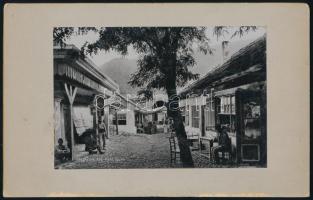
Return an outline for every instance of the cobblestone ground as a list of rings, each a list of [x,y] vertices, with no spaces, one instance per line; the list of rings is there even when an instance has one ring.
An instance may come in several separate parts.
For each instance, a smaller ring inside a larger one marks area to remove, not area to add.
[[[142,134],[133,134],[121,133],[121,134],[112,136],[107,140],[105,152],[104,154],[94,154],[90,155],[86,152],[83,151],[83,145],[81,148],[78,158],[73,161],[68,162],[56,165],[56,168],[75,169],[84,169],[99,168],[103,169],[108,168],[170,168],[174,167],[178,168],[182,167],[178,160],[177,164],[171,165],[170,160],[169,142],[166,134],[162,133],[150,135]],[[195,167],[222,167],[220,166],[213,166],[207,158],[201,156],[196,152],[192,152]],[[222,166],[226,168],[230,166]]]

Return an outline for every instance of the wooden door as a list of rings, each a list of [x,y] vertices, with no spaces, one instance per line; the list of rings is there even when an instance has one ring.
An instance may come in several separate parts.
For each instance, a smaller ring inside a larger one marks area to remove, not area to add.
[[[200,112],[201,116],[200,115],[201,119],[201,128],[200,129],[202,138],[204,135],[205,137],[205,115],[204,111],[205,109],[205,105],[202,105],[201,108],[201,114]]]
[[[265,116],[266,114],[262,95],[265,95],[259,91],[240,90],[236,92],[236,98],[237,130],[237,155],[238,161],[242,163],[257,164],[266,164],[266,123]]]

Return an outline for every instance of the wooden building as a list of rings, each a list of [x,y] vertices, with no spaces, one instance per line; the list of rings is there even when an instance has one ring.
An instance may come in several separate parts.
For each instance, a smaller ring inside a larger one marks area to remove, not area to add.
[[[97,129],[97,124],[100,119],[105,119],[107,127],[109,124],[109,106],[100,108],[95,106],[96,96],[101,95],[103,99],[112,97],[114,94],[119,92],[119,86],[107,76],[98,71],[95,65],[87,58],[80,56],[80,50],[73,45],[55,45],[53,50],[54,60],[54,117],[55,143],[56,145],[59,138],[63,138],[64,144],[68,146],[72,153],[72,159],[74,159],[75,144],[80,143],[80,137],[89,129]]]
[[[167,107],[166,109],[167,96],[163,94],[159,91],[154,91],[154,94],[152,99],[147,100],[146,98],[138,97],[132,98],[132,100],[142,109],[140,110],[136,110],[135,119],[138,132],[144,132],[148,134],[159,133],[163,133],[167,117]]]
[[[140,120],[141,118],[142,120],[145,115],[146,111],[146,109],[142,108],[136,103],[133,100],[118,93],[117,92],[118,103],[120,105],[116,106],[120,109],[110,109],[115,111],[109,112],[113,114],[111,115],[110,116],[110,128],[112,133],[123,132],[131,133],[132,134],[136,134],[137,132],[137,125],[140,115]]]
[[[266,166],[267,155],[266,154],[266,35],[251,43],[234,54],[225,62],[221,65],[208,72],[204,77],[192,84],[180,92],[180,106],[185,122],[186,131],[189,138],[198,137],[202,142],[212,140],[217,134],[215,129],[217,124],[227,127],[228,132],[232,145],[231,149],[232,161],[243,164]]]

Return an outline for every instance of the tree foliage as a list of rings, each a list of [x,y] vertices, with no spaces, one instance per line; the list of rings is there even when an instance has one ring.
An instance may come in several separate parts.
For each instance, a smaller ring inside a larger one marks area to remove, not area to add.
[[[175,81],[177,86],[181,87],[191,80],[195,80],[199,78],[199,74],[193,73],[189,69],[197,64],[194,57],[195,49],[207,54],[212,54],[213,50],[209,44],[209,38],[205,35],[206,27],[102,27],[98,28],[94,27],[59,27],[54,29],[53,34],[54,42],[62,44],[73,35],[84,35],[91,31],[98,33],[99,37],[97,41],[93,43],[85,43],[82,49],[82,55],[88,55],[96,54],[100,51],[116,51],[125,56],[131,46],[140,56],[137,61],[138,67],[137,71],[131,75],[129,83],[134,86],[139,87],[144,87],[149,90],[153,88],[162,89],[167,89],[169,71],[174,65],[176,74]],[[240,26],[233,31],[231,38],[238,36],[242,36],[250,31],[254,31],[258,28],[255,26]],[[233,27],[225,26],[215,26],[212,33],[218,38],[230,32]],[[175,56],[175,60],[171,67],[163,61],[168,59],[171,53]]]
[[[134,86],[145,88],[147,92],[154,88],[166,90],[168,97],[168,103],[167,105],[168,115],[174,119],[174,126],[180,150],[180,155],[182,163],[184,167],[192,167],[194,166],[181,114],[178,107],[176,86],[184,86],[188,81],[197,79],[200,75],[191,72],[189,68],[196,65],[194,54],[196,49],[206,54],[213,53],[208,40],[205,27],[115,27],[93,28],[88,28],[56,28],[53,33],[54,41],[62,43],[74,33],[81,34],[85,34],[91,31],[99,33],[99,37],[94,43],[86,43],[82,48],[83,54],[96,54],[100,51],[117,51],[123,55],[127,54],[131,46],[140,56],[137,62],[138,68],[136,72],[132,74],[129,83]],[[246,26],[241,26],[233,33],[232,37],[241,36],[248,31],[257,29],[256,27]],[[224,26],[219,26],[212,29],[217,38],[221,36],[231,28]]]
[[[110,28],[101,28],[99,31],[99,39],[94,43],[84,45],[83,49],[86,54],[96,54],[102,50],[107,51],[111,50],[119,52],[123,55],[127,55],[130,45],[140,56],[137,62],[138,66],[138,70],[132,75],[129,83],[134,86],[141,87],[146,87],[147,89],[156,88],[166,88],[168,71],[174,66],[176,67],[176,84],[179,86],[184,86],[187,82],[198,78],[200,74],[195,74],[190,71],[189,68],[195,66],[194,52],[195,46],[204,53],[212,53],[212,50],[209,45],[209,41],[206,36],[204,27],[114,27]],[[176,59],[172,66],[168,66],[164,61],[169,58],[169,54],[175,55]]]
[[[59,44],[62,46],[64,46],[67,39],[68,40],[71,36],[76,35],[85,35],[89,32],[91,31],[96,32],[98,31],[98,29],[94,27],[80,27],[76,28],[72,27],[57,27],[53,29],[53,39],[54,43]]]
[[[142,89],[138,91],[137,94],[137,95],[143,99],[148,100],[152,100],[153,98],[153,91],[151,90],[146,89]]]
[[[236,36],[242,37],[245,34],[251,31],[255,31],[257,30],[257,26],[239,26],[239,27],[235,29],[231,35],[231,39],[232,38]],[[217,38],[217,39],[225,34],[229,34],[230,33],[230,29],[234,28],[233,27],[227,26],[215,26],[213,29],[213,36],[214,34]]]

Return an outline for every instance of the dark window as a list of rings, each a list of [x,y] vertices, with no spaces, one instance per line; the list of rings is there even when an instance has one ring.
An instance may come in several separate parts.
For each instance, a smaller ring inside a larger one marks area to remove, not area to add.
[[[229,95],[227,96],[223,96],[219,97],[219,99],[217,107],[218,113],[218,117],[217,122],[221,125],[227,128],[229,132],[235,132],[236,129],[235,124],[236,120],[235,109],[235,96],[233,95]]]
[[[192,127],[197,128],[201,127],[199,125],[200,114],[199,107],[200,106],[194,106],[190,107],[192,108],[192,114],[191,112],[192,116]]]
[[[189,126],[189,111],[190,113],[189,109],[189,105],[187,105],[185,113],[185,125],[188,126]]]
[[[119,114],[117,115],[118,121],[118,125],[126,125],[127,123],[126,117],[126,113],[124,114]],[[113,124],[116,125],[116,119],[114,115]]]
[[[209,98],[208,98],[206,103],[206,107],[204,111],[205,119],[205,129],[208,130],[215,130],[215,107],[214,100]]]

